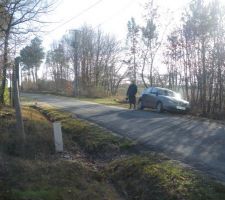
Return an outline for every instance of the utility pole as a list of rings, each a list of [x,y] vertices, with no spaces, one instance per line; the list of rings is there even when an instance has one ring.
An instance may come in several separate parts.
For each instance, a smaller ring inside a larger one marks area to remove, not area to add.
[[[14,106],[16,113],[16,120],[18,135],[18,145],[22,154],[24,153],[25,137],[24,125],[23,122],[21,108],[19,94],[18,78],[19,74],[19,65],[20,59],[18,56],[15,60],[15,63],[13,69],[13,98]]]
[[[74,52],[73,51],[74,55],[73,61],[74,73],[73,90],[73,95],[75,96],[79,96],[79,56],[78,58],[79,50],[78,52],[80,37],[80,31],[78,30],[72,30],[70,31],[74,33],[74,41],[72,45]]]

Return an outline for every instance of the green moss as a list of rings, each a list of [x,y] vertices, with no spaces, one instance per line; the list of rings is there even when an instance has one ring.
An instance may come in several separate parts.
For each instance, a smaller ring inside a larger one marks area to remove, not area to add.
[[[178,164],[161,157],[158,155],[157,157],[150,155],[148,156],[135,156],[127,158],[122,160],[118,160],[111,163],[107,169],[106,172],[117,187],[123,194],[125,190],[128,199],[136,199],[145,200],[149,199],[172,200],[178,200],[182,199],[189,200],[210,200],[225,199],[225,187],[222,185],[214,182],[197,174],[190,170],[183,167]]]
[[[9,90],[6,86],[4,93],[4,100],[6,105],[10,105],[10,97]]]

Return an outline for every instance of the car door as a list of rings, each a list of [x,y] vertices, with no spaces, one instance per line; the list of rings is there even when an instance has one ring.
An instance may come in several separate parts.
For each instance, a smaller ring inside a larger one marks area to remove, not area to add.
[[[149,105],[151,108],[155,108],[156,106],[157,101],[158,97],[158,92],[157,88],[152,88],[149,98]]]
[[[149,107],[150,97],[152,88],[148,88],[143,92],[142,97],[142,105],[145,107]]]

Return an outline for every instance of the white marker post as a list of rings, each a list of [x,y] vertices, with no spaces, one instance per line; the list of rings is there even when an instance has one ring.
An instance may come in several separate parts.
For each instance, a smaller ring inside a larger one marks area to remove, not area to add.
[[[57,152],[63,152],[63,144],[62,133],[61,126],[61,122],[54,122],[53,125],[54,134],[55,150]]]

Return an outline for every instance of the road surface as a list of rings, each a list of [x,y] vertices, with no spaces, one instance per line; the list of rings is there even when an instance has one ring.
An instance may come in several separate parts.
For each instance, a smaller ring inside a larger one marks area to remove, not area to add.
[[[225,183],[225,124],[214,122],[203,119],[195,119],[187,116],[165,113],[159,114],[155,112],[145,111],[130,110],[123,108],[101,105],[99,104],[76,100],[72,98],[49,95],[31,94],[24,94],[22,95],[34,99],[38,102],[45,102],[73,113],[79,117],[96,123],[115,132],[120,135],[130,138],[149,148],[149,149],[164,153],[173,159],[181,161],[201,171],[205,172],[209,175]]]

